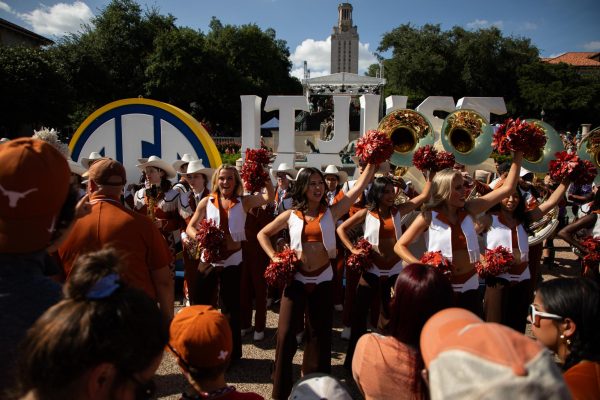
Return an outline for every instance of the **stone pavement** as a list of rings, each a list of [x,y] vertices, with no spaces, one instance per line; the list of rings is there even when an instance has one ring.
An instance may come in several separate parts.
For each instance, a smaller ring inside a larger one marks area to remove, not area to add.
[[[272,385],[270,378],[271,362],[274,358],[275,352],[275,338],[278,315],[275,310],[269,310],[267,317],[267,327],[264,340],[259,342],[253,342],[251,333],[243,337],[243,352],[244,358],[233,365],[226,375],[227,382],[235,386],[241,391],[252,391],[260,394],[270,400]],[[165,356],[157,372],[155,379],[158,391],[157,398],[175,400],[180,398],[180,394],[187,387],[187,382],[181,373],[174,357],[166,351]],[[342,367],[348,342],[340,339],[341,328],[341,312],[334,312],[334,324],[332,358],[332,374],[346,384],[354,398],[358,399],[362,398],[350,374]],[[565,276],[577,276],[580,272],[579,264],[576,257],[563,240],[555,240],[556,250],[556,267],[550,268],[543,266],[541,275],[544,280]],[[300,347],[294,359],[295,377],[299,380],[302,351]],[[529,334],[529,324],[526,332]],[[176,304],[177,309],[180,304]]]

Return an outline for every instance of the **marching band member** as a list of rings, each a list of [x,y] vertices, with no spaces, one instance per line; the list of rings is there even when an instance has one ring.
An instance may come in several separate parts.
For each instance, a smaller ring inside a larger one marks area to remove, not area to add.
[[[173,260],[170,266],[172,277],[175,273],[175,258],[177,253],[176,244],[180,228],[192,214],[186,197],[181,196],[179,192],[171,188],[170,180],[176,176],[176,172],[170,164],[156,156],[150,156],[146,162],[137,165],[146,175],[145,187],[138,190],[134,196],[134,210],[147,215],[156,225],[168,244]]]
[[[432,193],[430,200],[425,204],[425,212],[419,215],[402,236],[395,246],[394,251],[407,263],[419,262],[418,258],[407,247],[424,233],[427,251],[441,251],[443,256],[452,262],[452,282],[458,306],[471,310],[477,314],[482,315],[482,304],[478,293],[479,283],[474,264],[479,261],[480,253],[477,235],[475,231],[474,217],[486,211],[513,192],[517,184],[520,165],[522,160],[522,152],[515,152],[511,168],[504,185],[499,189],[477,198],[467,200],[465,195],[463,178],[460,172],[448,169],[438,172],[433,180]]]
[[[225,259],[209,265],[200,264],[201,269],[198,275],[195,304],[206,304],[216,306],[215,301],[218,292],[222,303],[221,310],[228,318],[233,333],[233,345],[232,360],[240,359],[242,355],[240,311],[240,284],[242,269],[242,257],[241,242],[246,240],[245,227],[246,215],[250,209],[264,205],[273,200],[274,194],[274,188],[269,181],[265,182],[266,192],[262,194],[243,196],[243,185],[240,175],[234,166],[227,164],[223,164],[214,172],[212,180],[212,193],[200,201],[187,227],[186,232],[189,237],[195,238],[197,234],[197,224],[205,218],[214,221],[225,233]]]
[[[210,181],[215,169],[204,167],[202,160],[192,160],[185,164],[185,173],[181,175],[185,181],[185,185],[189,185],[189,191],[180,195],[188,197],[188,202],[191,212],[194,213],[200,201],[210,193]],[[193,304],[196,292],[195,290],[198,272],[198,260],[195,259],[195,249],[192,245],[183,227],[181,234],[184,249],[183,253],[184,267],[184,295],[186,305]],[[174,189],[179,185],[184,186],[181,180],[178,184],[174,185]],[[188,222],[191,217],[186,220],[186,227]]]
[[[484,306],[486,321],[501,323],[521,332],[525,333],[527,312],[533,294],[531,290],[530,280],[535,278],[531,273],[528,265],[530,248],[528,241],[528,222],[539,220],[556,206],[567,190],[568,183],[562,182],[547,200],[532,209],[528,210],[521,191],[517,188],[479,219],[478,224],[480,229],[484,232],[483,236],[486,249],[491,249],[501,246],[510,250],[515,259],[509,271],[490,279],[486,288]],[[505,184],[502,182],[496,185],[494,191],[499,190]]]
[[[276,261],[276,252],[269,239],[288,227],[290,234],[290,248],[295,250],[301,263],[292,283],[285,287],[281,301],[278,326],[275,365],[273,376],[274,384],[272,396],[276,399],[286,399],[290,393],[293,381],[292,372],[292,360],[297,348],[296,335],[299,317],[306,311],[307,318],[305,350],[302,371],[304,375],[315,372],[329,373],[331,368],[331,335],[333,314],[332,295],[332,284],[333,272],[330,261],[336,254],[335,222],[346,213],[372,177],[377,167],[369,164],[353,188],[336,204],[328,207],[325,195],[325,184],[323,176],[319,169],[309,167],[302,170],[297,176],[292,195],[294,202],[293,209],[285,211],[258,233],[259,242],[269,257]]]
[[[337,229],[338,236],[349,251],[355,254],[360,254],[361,250],[355,249],[348,235],[348,231],[358,225],[362,225],[365,239],[373,246],[373,265],[368,271],[362,273],[356,291],[355,304],[352,316],[351,334],[345,361],[346,368],[351,369],[352,359],[357,341],[366,331],[369,308],[374,297],[380,299],[379,310],[378,329],[384,330],[389,320],[389,303],[391,299],[391,290],[399,273],[402,269],[402,259],[394,253],[394,246],[402,234],[402,216],[407,214],[423,204],[428,199],[431,189],[431,179],[434,174],[430,174],[420,195],[398,206],[394,206],[396,196],[395,185],[392,179],[388,177],[379,177],[374,180],[367,196],[367,207],[359,211],[340,225]]]
[[[186,153],[180,159],[172,163],[173,168],[176,170],[179,175],[179,181],[173,185],[173,189],[178,190],[181,194],[188,193],[191,189],[190,184],[187,180],[186,174],[189,162],[196,160],[198,160],[196,156]]]

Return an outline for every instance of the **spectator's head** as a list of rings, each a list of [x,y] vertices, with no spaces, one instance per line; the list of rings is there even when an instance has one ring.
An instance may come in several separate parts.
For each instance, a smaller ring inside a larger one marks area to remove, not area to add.
[[[351,400],[352,398],[345,387],[335,378],[329,375],[318,373],[313,373],[305,376],[294,385],[288,400],[319,400],[323,399],[334,400]]]
[[[122,192],[123,188],[126,183],[126,171],[122,164],[115,160],[104,158],[98,160],[91,165],[88,171],[88,193],[100,192],[110,195],[119,196]]]
[[[69,280],[64,288],[64,299],[44,313],[28,332],[20,350],[18,389],[20,397],[32,392],[37,399],[69,399],[108,398],[121,399],[142,397],[152,391],[152,378],[162,358],[163,351],[168,339],[168,329],[156,303],[140,290],[128,287],[120,281],[120,260],[114,250],[108,249],[80,256],[76,261]]]
[[[507,161],[504,161],[497,166],[497,171],[500,176],[502,176],[508,173],[510,169],[511,165],[511,162]]]
[[[424,324],[432,315],[441,310],[453,306],[453,292],[449,280],[431,265],[414,263],[407,266],[400,272],[395,284],[393,296],[390,305],[390,321],[388,327],[388,332],[401,342],[418,347],[420,334]]]
[[[217,168],[213,175],[211,184],[213,192],[227,197],[233,196],[234,197],[241,196],[243,193],[243,183],[239,173],[235,166],[228,164],[223,164]]]
[[[584,360],[600,362],[600,290],[597,283],[587,278],[559,278],[543,282],[538,288],[533,304],[531,305],[529,318],[532,324],[532,332],[539,341],[551,350],[555,352],[564,364],[566,369]]]
[[[429,319],[422,330],[420,342],[422,355],[427,369],[430,396],[432,400],[443,399],[561,399],[570,397],[562,376],[551,355],[542,345],[507,327],[496,323],[486,323],[474,314],[464,309],[450,308],[439,312]]]
[[[10,141],[0,146],[0,253],[28,253],[43,250],[62,235],[64,229],[69,226],[74,217],[74,210],[77,199],[77,189],[70,186],[70,170],[65,157],[50,144],[40,140],[28,138],[23,138]]]
[[[202,305],[197,305],[184,308],[175,315],[170,327],[170,333],[169,348],[177,358],[179,365],[190,382],[198,391],[205,382],[214,381],[223,375],[229,364],[233,347],[231,330],[225,316],[210,306]]]

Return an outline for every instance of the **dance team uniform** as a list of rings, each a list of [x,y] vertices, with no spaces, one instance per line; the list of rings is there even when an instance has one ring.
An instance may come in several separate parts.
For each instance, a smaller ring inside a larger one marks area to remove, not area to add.
[[[303,375],[319,372],[329,374],[331,369],[331,338],[333,311],[332,280],[334,275],[331,263],[327,263],[313,271],[300,271],[295,274],[293,282],[284,288],[280,306],[274,371],[273,399],[287,399],[293,386],[293,358],[298,346],[296,341],[297,323],[302,320],[302,315],[306,312],[306,325],[305,346],[302,367]],[[322,207],[316,219],[305,221],[304,214],[297,210],[291,212],[288,221],[290,248],[301,254],[302,244],[308,242],[319,242],[323,244],[330,259],[335,258],[336,250],[335,224],[330,209]]]
[[[491,249],[502,246],[510,250],[517,258],[517,262],[513,263],[508,272],[499,275],[493,280],[496,285],[486,287],[485,302],[484,302],[486,321],[501,323],[523,333],[525,332],[527,314],[531,296],[529,292],[531,275],[528,265],[529,253],[528,235],[522,224],[510,228],[500,213],[491,215],[492,223],[489,229],[483,236],[486,248]]]
[[[350,369],[356,344],[361,336],[366,333],[369,308],[375,296],[377,300],[379,312],[377,326],[379,330],[384,330],[389,320],[389,303],[391,299],[391,292],[397,277],[403,267],[401,258],[394,253],[383,259],[378,257],[369,270],[362,273],[356,292],[355,304],[352,317],[351,334],[345,361],[345,366]],[[382,219],[376,211],[367,211],[363,225],[364,237],[377,251],[381,239],[392,239],[396,242],[402,234],[401,221],[401,213],[395,208],[390,208],[390,217]]]

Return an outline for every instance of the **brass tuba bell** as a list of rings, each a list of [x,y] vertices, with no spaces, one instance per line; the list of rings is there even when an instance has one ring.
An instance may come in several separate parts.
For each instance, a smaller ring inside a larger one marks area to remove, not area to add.
[[[596,184],[600,184],[600,127],[598,127],[588,133],[579,145],[577,155],[582,159],[591,161],[598,170],[599,168],[599,173],[596,177],[594,181]]]
[[[392,112],[385,116],[379,123],[378,130],[386,134],[392,141],[394,145],[394,153],[389,161],[396,166],[411,166],[414,152],[421,146],[430,145],[434,143],[433,129],[430,123],[425,116],[416,111],[408,109],[400,109]]]
[[[444,149],[454,154],[456,162],[466,165],[477,165],[482,163],[488,158],[492,151],[491,147],[493,132],[492,128],[484,117],[476,111],[465,109],[461,109],[451,113],[445,118],[441,132],[441,139]]]
[[[555,158],[555,153],[564,150],[564,146],[559,134],[552,126],[543,121],[535,119],[527,119],[526,121],[534,124],[542,129],[547,139],[547,141],[544,147],[537,156],[533,157],[529,156],[524,156],[522,166],[526,169],[535,173],[544,173],[549,171],[549,162]]]

